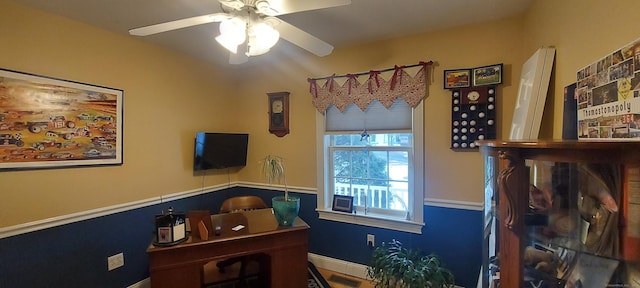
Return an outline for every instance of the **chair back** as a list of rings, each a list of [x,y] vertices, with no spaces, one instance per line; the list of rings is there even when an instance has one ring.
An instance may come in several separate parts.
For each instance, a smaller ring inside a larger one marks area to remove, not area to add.
[[[259,209],[268,208],[264,201],[260,197],[254,196],[236,196],[238,197],[227,198],[222,204],[220,209],[220,213],[228,213],[240,211],[245,211]]]

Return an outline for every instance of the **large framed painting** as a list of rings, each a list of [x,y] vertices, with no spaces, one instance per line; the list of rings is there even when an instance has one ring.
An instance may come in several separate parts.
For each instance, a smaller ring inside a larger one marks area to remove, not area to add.
[[[73,167],[93,165],[123,165],[123,94],[122,90],[42,76],[4,69],[0,69],[0,169],[36,169]]]

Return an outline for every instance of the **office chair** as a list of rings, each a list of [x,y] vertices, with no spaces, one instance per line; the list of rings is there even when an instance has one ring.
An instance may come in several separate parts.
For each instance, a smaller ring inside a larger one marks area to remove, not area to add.
[[[264,201],[260,198],[256,196],[236,196],[238,197],[233,197],[225,200],[222,204],[219,213],[229,213],[241,211],[246,211],[259,209],[268,208]]]
[[[227,198],[222,204],[219,213],[229,213],[268,208],[265,202],[260,198],[256,196],[236,196],[238,197]],[[241,283],[243,282],[249,261],[256,260],[260,263],[263,262],[260,255],[248,255],[235,257],[222,260],[216,263],[216,265],[220,273],[224,273],[226,268],[236,263],[241,262],[238,278]]]

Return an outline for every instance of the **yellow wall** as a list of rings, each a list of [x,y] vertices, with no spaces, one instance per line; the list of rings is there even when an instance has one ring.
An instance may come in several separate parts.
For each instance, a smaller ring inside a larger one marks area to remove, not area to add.
[[[640,25],[637,14],[640,9],[640,1],[632,0],[607,1],[603,0],[565,0],[561,1],[551,0],[535,0],[524,19],[526,37],[523,38],[523,50],[528,59],[540,46],[556,46],[556,59],[548,96],[542,125],[545,138],[562,138],[562,120],[564,87],[576,82],[576,74],[579,70],[640,37]]]
[[[0,1],[0,67],[25,72],[120,89],[124,89],[124,165],[120,166],[24,171],[0,172],[0,227],[7,226],[169,194],[202,187],[202,178],[192,176],[193,137],[196,130],[237,130],[235,122],[225,120],[235,117],[239,110],[228,96],[234,94],[224,75],[211,68],[185,56],[141,42],[125,35],[118,35],[52,15],[14,5],[6,1]],[[207,176],[206,185],[227,181],[226,175]]]
[[[192,174],[191,165],[193,133],[198,130],[243,131],[250,133],[248,164],[235,175],[232,170],[231,180],[262,182],[257,173],[257,161],[267,153],[279,154],[287,158],[288,180],[291,186],[316,188],[315,129],[315,110],[311,105],[306,78],[366,71],[416,63],[423,60],[434,60],[425,113],[426,198],[476,202],[482,201],[482,160],[478,152],[454,152],[450,150],[450,93],[442,88],[442,70],[504,63],[506,72],[504,85],[497,90],[503,98],[497,104],[512,107],[516,89],[509,74],[518,73],[521,61],[520,46],[521,25],[519,18],[510,19],[341,49],[324,58],[309,57],[292,61],[281,61],[244,72],[240,85],[229,84],[224,75],[211,68],[178,54],[146,44],[125,35],[118,35],[4,1],[0,10],[0,28],[12,45],[1,45],[0,50],[0,67],[121,89],[125,90],[124,115],[124,166],[80,168],[59,170],[0,172],[0,189],[7,195],[0,205],[0,227],[12,225],[199,188],[203,179]],[[279,139],[267,131],[267,92],[291,91],[291,134]],[[222,172],[206,177],[205,186],[227,182],[227,176]],[[510,121],[509,108],[498,116],[498,121]],[[475,48],[467,43],[483,43]]]
[[[242,71],[243,78],[237,84],[220,70],[183,55],[147,44],[126,35],[119,35],[56,16],[0,0],[0,67],[59,78],[116,88],[124,90],[124,166],[0,172],[0,228],[44,219],[203,187],[203,178],[192,173],[193,134],[197,131],[241,131],[250,133],[248,166],[230,174],[231,181],[265,182],[257,174],[257,160],[269,153],[283,155],[287,160],[289,185],[316,188],[315,129],[315,111],[311,104],[306,78],[368,71],[430,60],[434,62],[425,110],[425,185],[427,198],[472,202],[483,202],[483,179],[482,160],[479,152],[454,152],[450,150],[450,93],[442,88],[442,70],[505,63],[504,83],[498,88],[498,112],[499,138],[508,136],[522,63],[542,45],[554,45],[558,51],[541,136],[560,138],[561,132],[562,88],[575,81],[576,70],[638,37],[634,12],[640,8],[640,1],[632,0],[616,1],[615,5],[600,0],[580,1],[536,0],[524,17],[518,17],[362,45],[337,49],[329,56],[322,58],[307,56],[264,65],[249,71]],[[267,92],[291,91],[291,133],[281,139],[267,132]],[[228,181],[226,173],[210,173],[204,179],[205,187]]]
[[[312,78],[390,68],[396,65],[408,65],[431,60],[435,62],[429,84],[428,97],[425,101],[425,156],[426,160],[425,183],[427,198],[477,202],[483,201],[483,181],[482,158],[478,152],[454,152],[450,149],[451,107],[451,93],[443,88],[443,69],[469,68],[500,63],[505,63],[506,74],[503,85],[498,88],[498,105],[513,107],[518,85],[510,75],[519,75],[522,58],[520,51],[521,23],[518,17],[493,22],[385,41],[338,49],[327,57],[314,59],[305,65],[293,63],[283,63],[278,66],[278,73],[274,73],[271,67],[265,67],[251,75],[251,85],[242,85],[243,105],[250,123],[265,123],[247,127],[254,138],[259,138],[260,147],[251,147],[250,163],[271,151],[291,160],[287,162],[289,184],[295,186],[316,187],[315,134],[315,109],[312,105],[307,78]],[[291,91],[291,134],[281,139],[266,132],[266,92]],[[254,182],[260,182],[256,169],[241,169],[240,178]],[[510,121],[512,112],[510,108],[498,115],[498,122]],[[502,135],[508,135],[508,127],[502,125]]]

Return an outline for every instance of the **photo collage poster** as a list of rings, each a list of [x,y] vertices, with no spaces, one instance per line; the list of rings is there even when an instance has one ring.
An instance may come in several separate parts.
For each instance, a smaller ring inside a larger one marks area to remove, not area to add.
[[[575,91],[575,97],[577,102],[578,140],[640,140],[640,38],[607,55],[603,58],[577,71],[577,87]]]

